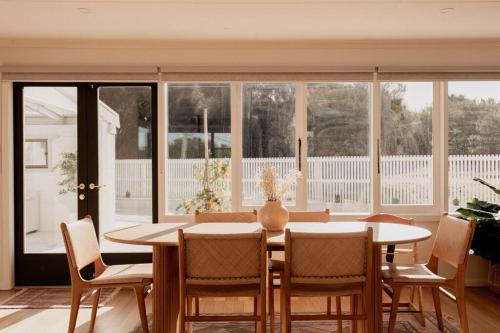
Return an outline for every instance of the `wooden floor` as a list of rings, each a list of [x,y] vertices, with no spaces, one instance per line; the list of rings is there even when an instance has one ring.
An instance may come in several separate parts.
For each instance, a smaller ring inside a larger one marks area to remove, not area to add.
[[[40,310],[0,310],[0,333],[51,333],[66,332],[67,322],[69,315],[69,310],[63,309],[44,309]],[[125,289],[108,304],[99,310],[95,329],[95,333],[108,332],[128,333],[140,321],[133,293]],[[470,288],[467,290],[468,312],[471,332],[482,333],[493,333],[500,332],[500,298],[494,296],[486,288]],[[208,312],[221,313],[226,312],[233,313],[250,312],[253,308],[250,299],[205,299],[201,301],[201,311]],[[318,311],[325,308],[325,299],[317,298],[301,299],[293,304],[294,311]],[[90,309],[81,309],[79,314],[76,332],[87,332]],[[454,304],[446,298],[442,296],[443,313],[457,319],[457,313]],[[430,294],[425,293],[425,309],[433,310]],[[0,291],[0,302],[13,294],[13,291]],[[151,309],[151,300],[148,296],[148,313]]]

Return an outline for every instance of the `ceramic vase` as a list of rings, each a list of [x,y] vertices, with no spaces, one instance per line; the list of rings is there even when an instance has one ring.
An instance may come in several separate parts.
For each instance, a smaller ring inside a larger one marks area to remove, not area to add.
[[[289,218],[289,212],[279,199],[275,201],[267,201],[265,205],[258,211],[258,220],[266,230],[271,231],[283,231],[288,222]]]

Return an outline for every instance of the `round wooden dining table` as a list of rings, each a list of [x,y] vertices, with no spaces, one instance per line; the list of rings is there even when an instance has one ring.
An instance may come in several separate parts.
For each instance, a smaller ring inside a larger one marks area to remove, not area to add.
[[[224,234],[259,232],[263,227],[258,223],[165,223],[138,225],[107,232],[104,236],[107,240],[124,244],[153,246],[153,276],[154,280],[153,297],[153,333],[176,333],[179,311],[179,275],[178,252],[178,230],[182,228],[186,232],[201,233]],[[431,237],[431,231],[415,226],[385,223],[355,222],[330,222],[326,223],[310,222],[289,223],[285,228],[298,232],[335,233],[355,232],[365,230],[369,227],[373,228],[374,257],[372,262],[375,269],[373,276],[373,294],[374,306],[368,319],[368,332],[383,332],[382,293],[381,271],[382,263],[382,246],[392,244],[406,244],[425,240]],[[274,251],[285,248],[284,232],[268,232],[268,248]]]

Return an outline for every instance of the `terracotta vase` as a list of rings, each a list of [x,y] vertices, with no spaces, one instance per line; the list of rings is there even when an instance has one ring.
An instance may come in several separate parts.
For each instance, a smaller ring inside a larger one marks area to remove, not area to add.
[[[279,199],[278,201],[267,201],[265,205],[258,211],[258,219],[264,228],[270,231],[283,231],[288,222],[289,218],[289,212]]]
[[[496,295],[500,295],[500,264],[495,264],[497,265],[490,264],[489,273],[489,279],[488,277],[489,286],[490,290],[496,294]]]

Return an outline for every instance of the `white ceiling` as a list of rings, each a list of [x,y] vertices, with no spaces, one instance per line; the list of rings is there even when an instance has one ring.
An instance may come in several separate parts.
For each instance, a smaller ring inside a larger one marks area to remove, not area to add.
[[[422,39],[495,38],[500,38],[500,1],[464,0],[460,1],[402,0],[253,0],[112,0],[90,1],[62,0],[0,0],[0,38],[73,38],[96,39],[157,39],[180,40],[283,40]],[[440,13],[443,8],[455,8],[452,12],[445,14]],[[91,13],[80,13],[87,10]]]

